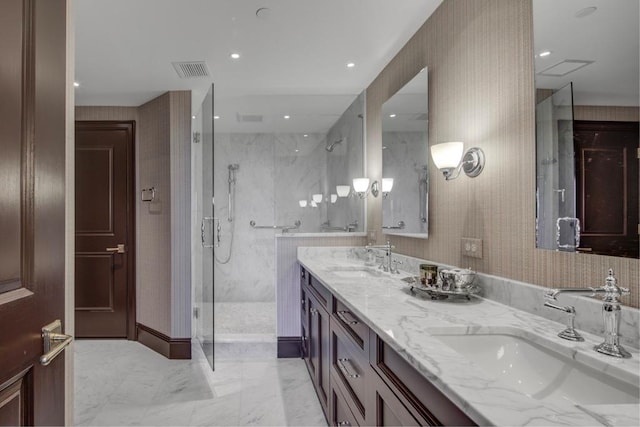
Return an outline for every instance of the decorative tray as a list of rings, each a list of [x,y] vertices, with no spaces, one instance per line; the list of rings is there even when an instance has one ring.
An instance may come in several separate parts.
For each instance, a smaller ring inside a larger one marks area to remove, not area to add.
[[[434,286],[423,285],[415,278],[402,279],[410,285],[410,291],[414,294],[425,294],[429,296],[434,300],[443,300],[449,298],[453,299],[458,298],[465,298],[470,301],[472,295],[475,295],[479,289],[473,284],[459,290],[455,289],[444,290],[440,281]]]

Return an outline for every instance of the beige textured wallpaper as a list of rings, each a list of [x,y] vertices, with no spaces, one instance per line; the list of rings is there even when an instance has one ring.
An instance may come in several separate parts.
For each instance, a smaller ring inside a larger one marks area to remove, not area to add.
[[[190,91],[172,91],[158,97],[139,107],[128,107],[92,106],[76,107],[76,120],[136,120],[136,150],[135,154],[136,194],[140,194],[140,188],[156,187],[157,200],[152,203],[142,202],[136,195],[136,278],[137,322],[154,329],[173,338],[190,337],[191,298],[190,293],[190,155],[191,97]],[[173,243],[175,250],[171,250]]]
[[[631,288],[633,294],[623,300],[636,308],[639,304],[640,261],[595,255],[559,253],[535,248],[535,101],[533,75],[532,21],[531,0],[445,0],[436,11],[371,84],[367,89],[367,173],[371,179],[381,179],[381,105],[423,67],[429,67],[429,141],[433,143],[457,140],[464,141],[466,147],[479,146],[484,150],[487,158],[485,171],[475,179],[463,175],[447,183],[430,160],[429,240],[391,236],[391,240],[399,253],[470,268],[481,272],[550,287],[598,286],[603,283],[608,267],[614,268],[620,285]],[[483,238],[483,260],[461,256],[460,241],[462,237]],[[377,240],[381,242],[386,238],[379,232],[381,224],[381,199],[370,198],[367,215],[369,230],[377,230]]]

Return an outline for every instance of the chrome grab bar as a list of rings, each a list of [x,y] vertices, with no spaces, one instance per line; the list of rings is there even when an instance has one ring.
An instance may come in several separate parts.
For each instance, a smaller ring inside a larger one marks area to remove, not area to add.
[[[406,222],[402,221],[403,220],[399,221],[397,226],[382,226],[382,229],[404,229],[406,224],[404,223]]]
[[[302,221],[298,220],[295,221],[293,226],[279,225],[268,226],[262,225],[256,225],[255,221],[251,220],[249,224],[252,228],[257,229],[269,229],[280,230],[284,233],[289,232],[287,231],[297,229],[301,226],[301,222]]]
[[[339,226],[331,226],[329,221],[326,222],[321,225],[321,230],[324,231],[336,231],[353,232],[357,229],[358,225],[358,221],[356,219],[354,222],[350,223],[343,227]]]

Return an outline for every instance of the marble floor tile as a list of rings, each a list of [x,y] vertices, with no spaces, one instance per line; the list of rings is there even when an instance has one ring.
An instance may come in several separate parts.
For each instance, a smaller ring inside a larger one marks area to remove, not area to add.
[[[253,425],[327,425],[303,361],[299,359],[229,360],[216,360],[216,371],[211,370],[199,346],[192,347],[193,360],[169,360],[136,342],[115,340],[78,340],[75,346],[75,424],[88,426],[109,425],[117,426],[134,425],[216,426]]]

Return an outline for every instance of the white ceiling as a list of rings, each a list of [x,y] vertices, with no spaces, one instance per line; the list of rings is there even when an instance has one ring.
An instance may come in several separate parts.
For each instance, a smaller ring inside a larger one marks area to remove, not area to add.
[[[533,0],[535,64],[536,68],[536,88],[558,89],[573,81],[574,103],[578,105],[599,105],[638,106],[640,101],[640,2],[636,0]],[[582,60],[594,62],[562,77],[552,77],[542,76],[537,73],[566,60]],[[588,7],[597,7],[596,12],[583,18],[577,18],[575,13]],[[536,55],[545,50],[551,50],[551,55],[542,58]]]
[[[361,91],[365,89],[443,0],[241,0],[79,0],[74,2],[76,37],[76,81],[81,84],[76,90],[76,105],[101,105],[138,106],[169,90],[192,90],[195,113],[211,83],[215,83],[215,113],[222,117],[216,121],[216,130],[241,131],[320,132],[328,129]],[[172,66],[173,61],[206,61],[211,74],[210,78],[180,79]],[[261,114],[265,119],[262,125],[237,124],[236,115]],[[263,6],[270,9],[269,19],[257,18],[256,11]],[[241,53],[241,58],[234,61],[228,56],[233,52]],[[291,120],[281,121],[284,114],[290,114]],[[354,62],[356,67],[346,68],[347,62]]]

